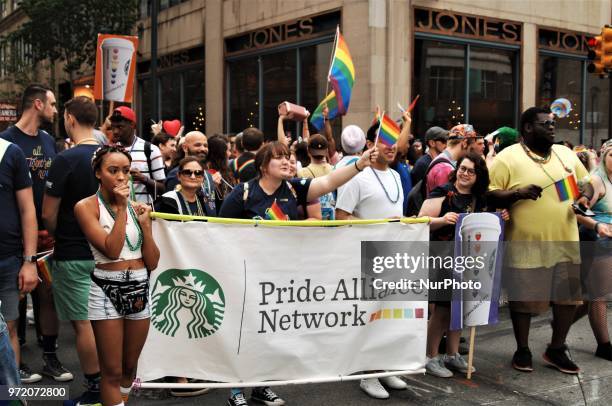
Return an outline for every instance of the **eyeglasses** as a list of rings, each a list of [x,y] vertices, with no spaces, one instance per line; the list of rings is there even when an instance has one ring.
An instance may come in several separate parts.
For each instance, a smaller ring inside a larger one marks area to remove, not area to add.
[[[467,173],[467,174],[471,176],[475,176],[476,174],[476,173],[475,169],[464,167],[466,166],[460,166],[458,169],[458,173],[463,174]]]
[[[184,176],[191,177],[195,175],[196,178],[201,177],[203,177],[204,173],[202,170],[197,170],[193,171],[188,169],[184,169],[179,172],[179,173]]]
[[[542,125],[546,127],[551,127],[549,126],[555,127],[556,125],[556,121],[552,120],[547,120],[543,121],[537,121],[534,123]]]

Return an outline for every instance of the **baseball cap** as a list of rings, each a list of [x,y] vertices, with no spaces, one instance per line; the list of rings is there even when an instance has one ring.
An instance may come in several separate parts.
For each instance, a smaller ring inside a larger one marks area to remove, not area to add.
[[[518,137],[519,135],[517,130],[513,128],[509,127],[502,127],[497,130],[498,132],[497,137],[499,140],[499,149],[500,151],[505,148],[518,142]]]
[[[308,148],[309,152],[310,150],[311,155],[316,156],[327,155],[328,143],[326,138],[319,134],[315,134],[310,137]]]
[[[112,120],[110,121],[120,121],[124,120],[133,122],[135,123],[136,122],[136,118],[135,113],[132,109],[126,106],[121,106],[114,109],[110,119]]]
[[[433,126],[426,131],[425,136],[425,142],[432,141],[444,141],[448,140],[449,131],[437,126]]]
[[[348,125],[342,130],[341,137],[341,144],[344,151],[348,154],[355,154],[363,151],[366,141],[365,134],[361,128],[355,125]]]

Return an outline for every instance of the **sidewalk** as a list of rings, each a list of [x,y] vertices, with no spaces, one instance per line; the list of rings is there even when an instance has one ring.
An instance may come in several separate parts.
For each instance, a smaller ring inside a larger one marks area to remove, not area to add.
[[[409,390],[391,392],[391,399],[384,401],[370,399],[360,390],[358,382],[276,387],[275,391],[287,401],[287,405],[305,406],[368,405],[505,405],[612,405],[612,362],[593,357],[595,342],[586,316],[572,327],[567,342],[574,360],[583,369],[579,377],[564,374],[545,366],[541,356],[550,337],[550,313],[533,319],[530,337],[531,348],[534,358],[534,373],[521,373],[511,368],[510,361],[515,349],[515,343],[507,309],[500,309],[502,321],[496,326],[477,328],[474,362],[477,371],[470,381],[457,374],[453,378],[445,379],[424,375],[415,375],[404,378],[409,385]],[[133,406],[148,405],[160,406],[171,405],[224,405],[230,390],[214,390],[207,394],[193,398],[176,398],[172,396],[158,401],[132,395],[128,404]],[[62,324],[59,355],[67,368],[74,372],[79,371],[72,331],[68,324]],[[24,351],[24,358],[34,370],[40,369],[39,350],[34,344],[33,327],[28,327],[29,342]],[[82,392],[82,377],[75,372],[76,381],[71,382],[70,390],[73,397]],[[33,405],[61,404],[61,402],[40,402],[29,402]],[[47,385],[54,383],[46,378],[40,383]],[[608,317],[612,321],[612,309],[608,309]]]

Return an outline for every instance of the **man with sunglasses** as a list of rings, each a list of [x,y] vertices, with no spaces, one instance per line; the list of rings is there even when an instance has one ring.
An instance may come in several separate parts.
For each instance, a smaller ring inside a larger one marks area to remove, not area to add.
[[[428,129],[425,134],[425,141],[428,148],[427,153],[417,160],[411,172],[412,185],[414,185],[424,178],[426,171],[433,159],[443,152],[446,147],[448,139],[448,131],[438,126],[435,126]]]
[[[509,304],[517,348],[512,360],[512,366],[519,371],[533,372],[532,358],[528,343],[531,316],[545,312],[552,301],[553,314],[551,342],[543,355],[544,362],[564,373],[577,374],[581,369],[568,357],[565,341],[574,316],[576,305],[581,303],[579,238],[576,217],[571,207],[575,199],[587,206],[592,194],[592,188],[588,182],[588,173],[573,151],[562,145],[555,145],[555,123],[550,109],[531,107],[522,114],[520,122],[521,142],[508,147],[498,154],[491,168],[491,197],[506,204],[510,211],[510,221],[505,230],[505,239],[510,242],[505,253],[507,267],[504,271],[505,284],[509,295]],[[581,186],[582,196],[566,198],[557,192],[555,182],[573,177]]]

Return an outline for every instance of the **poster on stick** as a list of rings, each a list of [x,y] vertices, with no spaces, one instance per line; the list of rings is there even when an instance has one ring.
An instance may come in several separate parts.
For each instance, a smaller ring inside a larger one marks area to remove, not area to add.
[[[136,54],[138,46],[138,37],[134,36],[129,36],[105,34],[98,34],[98,38],[96,50],[96,65],[95,74],[94,95],[96,100],[103,100],[128,103],[132,103],[136,60]]]
[[[452,297],[451,308],[451,330],[457,330],[470,327],[493,324],[498,323],[498,311],[501,285],[502,253],[504,222],[499,213],[464,213],[459,216],[455,229],[455,257],[470,258],[475,259],[475,263],[483,266],[466,267],[462,273],[454,272],[454,278],[461,280],[479,281],[481,287],[477,290],[455,290]]]

